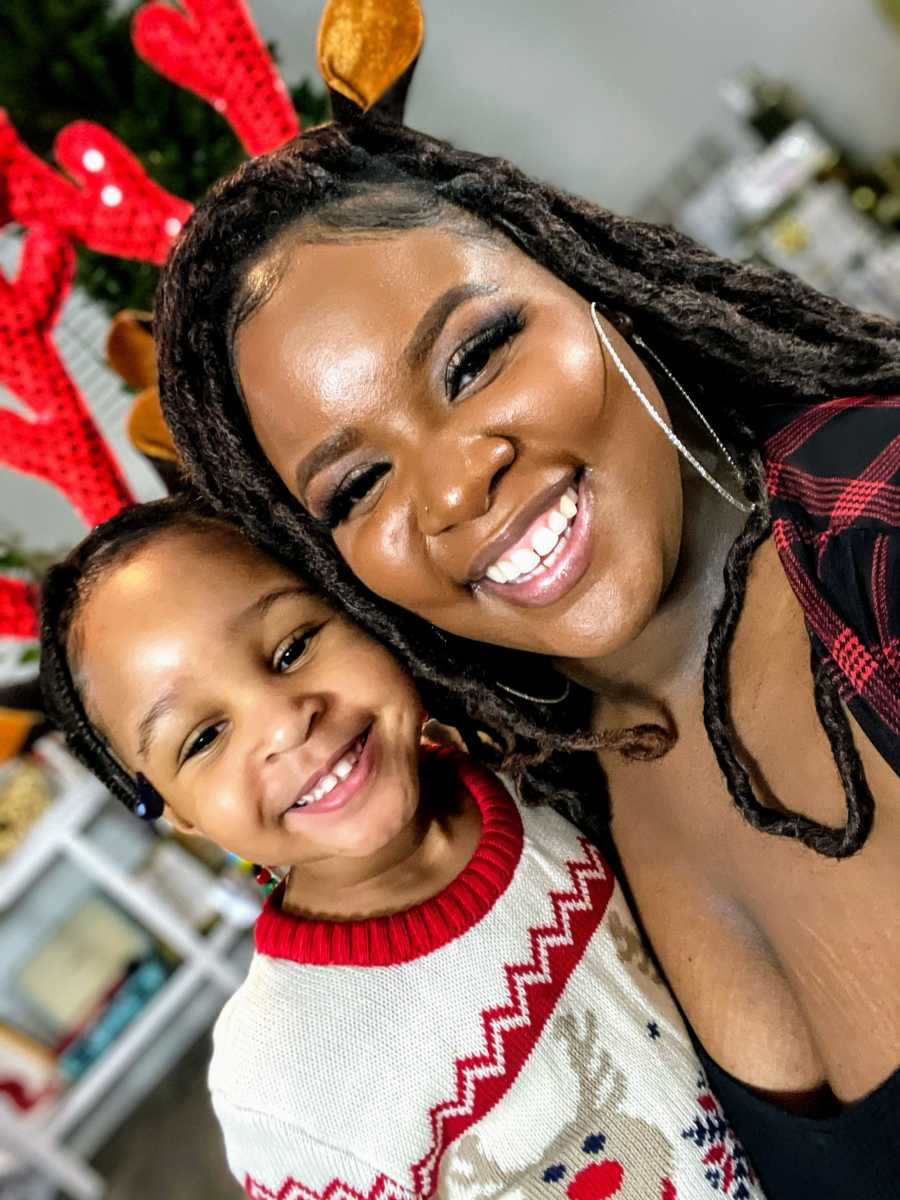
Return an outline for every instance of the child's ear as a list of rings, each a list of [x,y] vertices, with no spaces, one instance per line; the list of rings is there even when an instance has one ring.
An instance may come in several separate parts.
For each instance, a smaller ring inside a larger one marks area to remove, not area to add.
[[[167,822],[178,832],[187,836],[203,836],[198,828],[188,820],[178,815],[169,804],[165,804],[163,815]]]

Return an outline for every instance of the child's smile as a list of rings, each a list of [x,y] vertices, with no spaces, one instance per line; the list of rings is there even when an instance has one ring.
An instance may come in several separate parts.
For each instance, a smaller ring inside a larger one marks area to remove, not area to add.
[[[288,829],[297,825],[296,816],[329,813],[342,809],[356,797],[375,771],[376,740],[371,723],[364,731],[340,751],[336,759],[332,755],[332,761],[314,772],[303,786],[299,798],[293,802],[284,815]]]

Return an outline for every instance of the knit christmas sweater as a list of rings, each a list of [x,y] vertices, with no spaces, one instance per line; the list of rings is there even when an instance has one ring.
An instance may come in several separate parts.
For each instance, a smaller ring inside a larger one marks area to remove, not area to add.
[[[483,819],[479,843],[466,868],[440,895],[393,916],[346,922],[302,920],[281,911],[278,892],[272,895],[256,927],[256,951],[247,979],[224,1009],[215,1029],[210,1087],[232,1171],[253,1200],[386,1200],[436,1196],[473,1200],[490,1197],[557,1197],[561,1200],[758,1200],[761,1194],[750,1167],[707,1084],[670,996],[655,973],[618,886],[596,849],[552,809],[519,808],[496,778],[457,754],[442,752],[444,768],[476,799]]]

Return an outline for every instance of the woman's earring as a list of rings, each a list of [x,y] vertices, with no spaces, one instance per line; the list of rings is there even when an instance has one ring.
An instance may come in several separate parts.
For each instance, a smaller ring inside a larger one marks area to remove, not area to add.
[[[734,496],[715,479],[689,450],[662,418],[628,370],[612,344],[601,323],[596,303],[591,303],[591,314],[594,325],[602,344],[633,393],[670,442],[708,484],[726,501],[744,513],[751,513],[752,506]],[[711,436],[728,463],[739,484],[743,483],[739,470],[731,455],[695,402],[676,378],[655,353],[640,337],[633,335],[632,340],[643,350],[649,354],[682,395]]]
[[[136,799],[133,810],[136,815],[149,822],[157,820],[164,814],[164,799],[143,774],[139,773],[136,776]]]

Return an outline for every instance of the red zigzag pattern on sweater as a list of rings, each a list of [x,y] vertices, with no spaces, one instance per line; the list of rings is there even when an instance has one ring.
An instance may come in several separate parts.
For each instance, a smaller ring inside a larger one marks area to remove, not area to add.
[[[381,1174],[367,1192],[362,1192],[335,1178],[320,1193],[289,1177],[277,1190],[268,1189],[248,1176],[243,1187],[251,1200],[398,1200],[402,1197],[432,1195],[436,1188],[440,1163],[449,1145],[480,1119],[502,1098],[515,1080],[543,1030],[561,994],[604,915],[615,885],[613,878],[595,848],[584,839],[579,839],[586,858],[566,864],[573,885],[570,891],[549,893],[554,923],[530,930],[531,959],[526,963],[505,966],[509,999],[505,1004],[482,1012],[485,1050],[456,1061],[456,1095],[434,1107],[429,1114],[433,1138],[431,1149],[410,1169],[415,1187],[412,1192]]]

